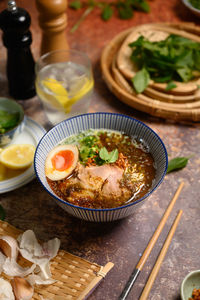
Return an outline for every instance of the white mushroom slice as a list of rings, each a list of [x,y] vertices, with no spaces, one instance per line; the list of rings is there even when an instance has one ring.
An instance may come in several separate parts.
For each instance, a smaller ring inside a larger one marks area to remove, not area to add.
[[[42,276],[42,274],[32,274],[27,277],[28,282],[32,285],[47,285],[52,284],[56,282],[56,280],[52,279],[44,279]]]
[[[19,277],[15,277],[11,280],[11,284],[13,288],[13,289],[16,299],[17,300],[28,300],[32,299],[33,293],[34,295],[34,290],[32,286],[26,279]]]
[[[19,276],[23,277],[28,275],[33,272],[36,266],[34,263],[31,267],[24,268],[19,265],[14,259],[6,258],[6,259],[3,266],[3,272],[9,276]]]
[[[0,274],[1,274],[3,270],[3,266],[5,262],[6,258],[6,257],[1,251],[0,254]]]
[[[39,244],[33,231],[32,230],[28,230],[18,237],[19,245],[19,250],[21,254],[23,257],[39,266],[44,278],[45,279],[49,279],[51,276],[50,266],[49,263],[50,259],[51,259],[56,256],[60,246],[60,240],[56,238],[53,239],[41,245]]]
[[[2,278],[0,278],[0,300],[15,300],[15,297],[13,293],[11,284],[7,281]]]
[[[18,252],[18,246],[17,242],[13,237],[9,236],[0,236],[0,249],[6,256],[15,260],[17,260]]]

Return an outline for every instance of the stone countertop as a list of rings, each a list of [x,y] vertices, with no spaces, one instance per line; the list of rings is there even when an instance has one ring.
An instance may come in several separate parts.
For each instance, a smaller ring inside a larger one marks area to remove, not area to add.
[[[180,300],[180,284],[186,274],[190,271],[200,268],[199,255],[200,233],[200,220],[199,213],[200,199],[199,195],[200,173],[200,123],[187,124],[164,120],[147,115],[127,106],[116,98],[108,89],[102,78],[99,59],[104,46],[118,33],[132,26],[140,24],[156,22],[193,22],[200,26],[200,19],[192,15],[190,11],[185,8],[180,0],[165,1],[161,0],[150,0],[151,12],[147,14],[137,11],[131,20],[121,20],[114,16],[109,22],[105,22],[100,19],[98,10],[93,11],[81,25],[79,29],[73,34],[68,31],[78,19],[82,12],[68,9],[68,20],[67,35],[70,47],[86,52],[92,60],[95,80],[94,94],[90,108],[90,112],[99,111],[120,112],[134,117],[144,122],[157,132],[164,142],[170,157],[181,156],[191,156],[187,168],[167,175],[161,185],[144,203],[134,215],[120,221],[104,224],[88,223],[72,217],[63,211],[47,194],[36,179],[27,185],[16,190],[0,195],[0,204],[6,209],[6,221],[22,230],[33,229],[41,240],[49,239],[58,236],[61,240],[62,248],[74,254],[102,265],[109,261],[116,265],[89,298],[91,300],[114,300],[118,298],[125,284],[138,261],[155,229],[181,181],[185,182],[184,188],[161,235],[128,297],[134,300],[138,299],[178,210],[183,208],[183,215],[163,263],[148,298],[154,300]],[[35,7],[35,1],[18,0],[16,4],[28,10],[32,19],[31,29],[33,37],[32,50],[36,60],[39,56],[41,34],[37,18],[37,11]],[[27,114],[40,124],[45,125],[45,118],[38,99],[34,98],[21,102]],[[1,55],[0,60],[0,84],[1,96],[8,95],[5,72],[6,52],[0,40]],[[5,8],[5,1],[0,1],[0,10]]]

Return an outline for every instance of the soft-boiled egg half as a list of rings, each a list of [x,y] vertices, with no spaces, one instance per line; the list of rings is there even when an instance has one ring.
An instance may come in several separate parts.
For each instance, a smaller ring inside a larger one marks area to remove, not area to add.
[[[52,149],[49,153],[46,159],[45,164],[45,173],[48,178],[54,181],[61,180],[69,176],[75,168],[77,164],[78,160],[78,156],[79,154],[77,146],[73,145],[61,145]]]

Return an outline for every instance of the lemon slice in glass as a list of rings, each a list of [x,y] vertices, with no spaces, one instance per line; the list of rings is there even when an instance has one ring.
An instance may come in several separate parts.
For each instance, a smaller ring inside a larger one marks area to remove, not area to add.
[[[73,85],[71,91],[70,89],[70,94],[62,85],[62,83],[52,78],[47,78],[43,80],[42,81],[42,85],[49,90],[53,94],[47,94],[43,92],[40,89],[39,94],[43,93],[44,94],[42,98],[45,99],[55,107],[55,108],[60,109],[68,113],[71,111],[71,106],[79,100],[91,90],[93,86],[93,80],[89,80],[88,78],[84,77],[84,79],[81,78],[81,83],[79,79],[79,84]]]
[[[33,161],[35,151],[35,147],[33,145],[29,144],[13,144],[3,149],[0,154],[0,163],[1,163],[5,166],[12,169],[20,169],[25,168],[31,165]]]
[[[62,110],[65,106],[67,101],[68,101],[68,94],[67,90],[63,87],[61,82],[60,82],[55,79],[51,78],[47,78],[41,81],[42,85],[49,90],[52,94],[47,94],[43,92],[44,94],[44,99],[46,98],[48,102],[49,102],[55,107]]]

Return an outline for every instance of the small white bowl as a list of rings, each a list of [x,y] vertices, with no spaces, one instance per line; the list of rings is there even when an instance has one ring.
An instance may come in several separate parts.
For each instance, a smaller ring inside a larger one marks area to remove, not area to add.
[[[194,288],[196,289],[200,289],[200,270],[196,270],[191,272],[183,279],[181,286],[181,299],[183,300],[187,300],[192,297],[192,292]]]
[[[196,8],[193,6],[192,5],[189,1],[190,0],[182,0],[183,4],[193,13],[197,16],[200,17],[200,10]]]

